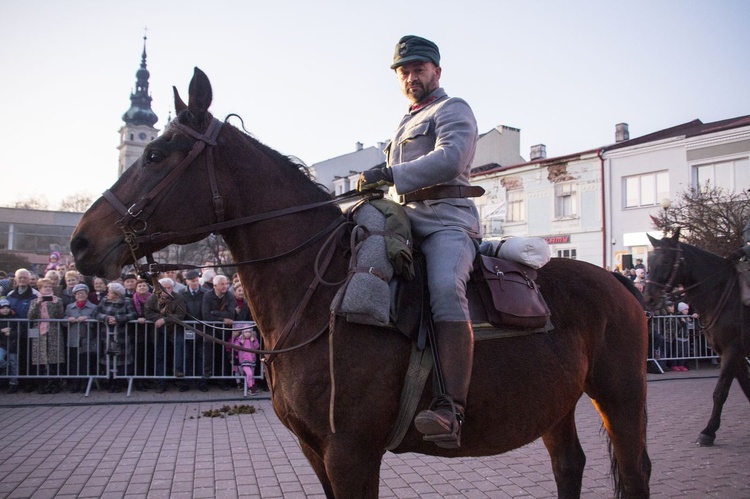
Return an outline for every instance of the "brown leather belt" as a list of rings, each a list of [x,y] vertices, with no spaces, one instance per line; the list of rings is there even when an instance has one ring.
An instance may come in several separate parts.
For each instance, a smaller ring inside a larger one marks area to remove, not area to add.
[[[486,192],[482,187],[478,186],[439,185],[422,189],[402,196],[402,204],[418,201],[442,199],[447,198],[461,198],[480,197]]]

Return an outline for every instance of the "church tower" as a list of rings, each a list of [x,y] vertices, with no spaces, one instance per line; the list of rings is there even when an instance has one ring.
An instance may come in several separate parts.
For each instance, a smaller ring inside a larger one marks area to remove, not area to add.
[[[118,176],[122,175],[127,168],[140,157],[148,143],[157,137],[159,130],[153,127],[158,118],[151,108],[152,99],[148,91],[150,73],[147,69],[146,60],[146,35],[144,39],[142,58],[140,67],[136,74],[136,84],[135,91],[130,94],[131,108],[121,117],[125,123],[120,129],[119,161]]]

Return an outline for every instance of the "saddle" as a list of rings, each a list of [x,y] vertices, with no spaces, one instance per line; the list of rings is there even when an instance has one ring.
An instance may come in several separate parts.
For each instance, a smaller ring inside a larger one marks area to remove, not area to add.
[[[345,316],[348,321],[394,328],[413,340],[422,351],[426,343],[426,331],[431,319],[429,294],[426,284],[426,269],[423,255],[414,247],[408,218],[400,205],[388,200],[380,200],[369,203],[360,203],[350,208],[346,217],[355,221],[350,236],[351,255],[349,276],[330,305],[332,314]],[[467,287],[467,297],[475,334],[485,329],[509,329],[528,332],[544,332],[552,329],[549,310],[536,283],[536,270],[549,260],[546,248],[539,248],[539,239],[514,238],[498,243],[486,242],[479,245],[471,279]]]
[[[550,311],[536,282],[536,271],[530,267],[508,260],[491,257],[478,253],[474,265],[474,270],[467,286],[467,298],[476,341],[493,338],[547,332],[553,329]],[[390,319],[393,327],[416,343],[420,350],[424,348],[426,341],[426,329],[431,317],[429,294],[426,283],[426,268],[423,254],[414,249],[414,277],[409,281],[396,276],[390,281],[391,299]]]

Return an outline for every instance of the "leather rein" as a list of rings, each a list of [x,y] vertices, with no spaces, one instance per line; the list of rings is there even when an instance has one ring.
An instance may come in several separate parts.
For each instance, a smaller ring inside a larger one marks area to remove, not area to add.
[[[666,283],[662,284],[648,279],[645,284],[650,284],[662,290],[662,302],[667,296],[671,295],[677,282],[681,266],[685,261],[683,248],[678,242],[675,248],[667,247],[656,247],[653,251],[674,251],[676,255],[671,271]],[[702,329],[706,330],[714,326],[729,301],[732,292],[736,284],[736,279],[728,279],[723,290],[714,314],[706,324],[701,323]],[[702,280],[685,288],[678,294],[674,295],[677,299],[686,297],[689,290],[696,290],[700,286],[720,274],[723,270],[715,273]]]
[[[122,233],[130,249],[134,262],[138,261],[137,252],[141,250],[148,262],[136,267],[150,277],[161,305],[165,303],[164,295],[170,296],[164,291],[157,278],[158,273],[168,270],[197,269],[197,266],[185,264],[163,264],[155,262],[151,248],[155,244],[178,237],[208,234],[239,226],[310,210],[357,197],[382,197],[382,191],[364,192],[351,191],[329,200],[281,209],[226,221],[224,219],[224,203],[217,186],[213,158],[213,148],[224,123],[214,117],[205,132],[200,133],[174,120],[170,125],[197,140],[186,157],[163,179],[129,208],[108,188],[103,194],[103,198],[109,202],[122,217],[114,223]],[[153,212],[156,202],[198,156],[205,151],[216,223],[182,231],[145,233],[148,226],[147,219]],[[170,320],[206,339],[232,349],[271,356],[265,362],[270,363],[276,354],[289,352],[308,345],[320,337],[329,327],[328,323],[311,338],[291,347],[281,348],[297,323],[319,284],[330,285],[342,284],[324,281],[323,276],[331,263],[336,247],[336,236],[347,223],[341,215],[320,231],[294,248],[278,255],[235,263],[235,266],[263,262],[288,256],[328,235],[315,261],[315,277],[308,287],[307,291],[282,330],[275,345],[270,350],[252,349],[238,346],[201,331],[170,314]]]

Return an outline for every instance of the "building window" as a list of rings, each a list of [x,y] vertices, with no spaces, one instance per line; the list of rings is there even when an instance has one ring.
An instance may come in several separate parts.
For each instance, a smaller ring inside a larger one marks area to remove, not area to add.
[[[659,204],[660,200],[669,197],[669,177],[668,172],[664,171],[626,177],[624,178],[625,200],[625,208],[632,208],[646,206],[655,206]]]
[[[577,258],[577,253],[576,249],[561,249],[556,251],[556,256],[559,258],[566,258],[574,260],[578,259]]]
[[[693,179],[695,187],[699,189],[705,189],[708,184],[712,188],[720,188],[728,193],[735,193],[737,185],[737,177],[740,172],[747,171],[749,162],[747,158],[743,158],[737,160],[720,162],[700,165],[695,165],[693,169]]]
[[[14,242],[12,250],[29,252],[44,253],[49,252],[53,246],[58,246],[68,253],[69,251],[68,247],[71,235],[75,227],[51,225],[14,224]]]
[[[507,209],[506,222],[520,222],[525,221],[525,198],[523,189],[507,190]]]
[[[555,219],[570,218],[577,216],[577,192],[576,185],[572,182],[561,182],[555,184]]]
[[[335,195],[338,196],[346,192],[347,182],[348,184],[348,180],[345,176],[344,178],[339,177],[334,180],[334,185]]]

